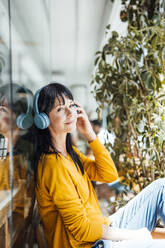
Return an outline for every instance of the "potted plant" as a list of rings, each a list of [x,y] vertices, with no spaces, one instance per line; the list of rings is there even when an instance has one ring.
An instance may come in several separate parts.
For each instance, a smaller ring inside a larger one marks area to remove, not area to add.
[[[164,89],[165,79],[165,1],[148,1],[122,0],[123,8],[120,15],[121,21],[128,21],[128,32],[126,37],[120,37],[116,31],[112,31],[112,35],[102,49],[103,50],[97,52],[95,61],[96,69],[91,83],[94,89],[93,92],[100,109],[104,109],[105,103],[108,107],[107,122],[107,129],[114,132],[116,137],[115,139],[113,158],[119,170],[119,174],[124,175],[125,180],[135,194],[155,179],[165,176],[165,107],[165,91]],[[111,32],[109,24],[106,29],[107,33]]]

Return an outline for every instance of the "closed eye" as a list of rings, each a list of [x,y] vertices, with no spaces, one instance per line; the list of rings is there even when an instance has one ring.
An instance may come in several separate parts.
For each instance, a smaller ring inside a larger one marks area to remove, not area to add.
[[[7,111],[4,107],[0,107],[0,112],[5,112],[6,114]]]
[[[59,112],[65,108],[61,107],[59,108],[58,108],[57,112]]]

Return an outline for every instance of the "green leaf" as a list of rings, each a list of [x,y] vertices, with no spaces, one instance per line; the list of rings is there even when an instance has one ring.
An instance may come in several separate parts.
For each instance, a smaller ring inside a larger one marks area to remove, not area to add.
[[[96,74],[95,80],[98,84],[100,81],[100,77],[97,75]]]
[[[152,76],[150,72],[148,71],[144,71],[143,73],[142,71],[141,77],[143,81],[146,88],[150,89],[152,87],[151,82],[152,84]]]
[[[165,100],[165,94],[162,94],[161,95],[157,97],[158,100],[162,101],[162,100]],[[165,80],[164,80],[165,81]],[[164,83],[165,83],[165,82]]]
[[[106,27],[106,29],[110,30],[110,26],[112,25],[108,24]]]
[[[162,83],[164,85],[165,83],[165,79],[161,81],[161,85]]]
[[[101,51],[98,51],[94,54],[97,55],[101,54]]]
[[[101,57],[97,57],[95,60],[94,65],[96,66],[100,58]]]
[[[114,38],[118,38],[119,36],[117,32],[116,31],[112,31],[112,37]]]
[[[154,36],[152,38],[151,42],[152,48],[156,48],[158,40],[158,37],[155,33]]]
[[[162,50],[162,59],[165,60],[165,46]]]

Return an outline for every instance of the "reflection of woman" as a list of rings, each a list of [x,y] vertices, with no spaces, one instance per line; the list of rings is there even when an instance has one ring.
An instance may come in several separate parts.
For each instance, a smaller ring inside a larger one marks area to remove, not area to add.
[[[12,185],[14,195],[13,200],[13,220],[14,226],[13,231],[17,230],[16,237],[21,236],[20,231],[23,235],[23,229],[26,222],[25,221],[29,214],[29,210],[32,202],[32,198],[33,190],[32,177],[29,166],[30,164],[30,152],[31,146],[26,137],[27,127],[30,127],[32,124],[32,116],[31,118],[32,104],[33,96],[30,90],[24,88],[16,84],[13,84],[12,87],[13,100],[11,105],[10,93],[9,90],[9,85],[5,85],[0,87],[0,133],[7,141],[8,146],[6,147],[7,151],[7,156],[1,158],[0,163],[0,191],[2,195],[7,196],[7,190],[10,190]],[[13,151],[12,155],[13,169],[11,167],[11,162],[9,154],[11,150],[10,145],[12,144]],[[11,122],[12,124],[12,135],[11,132]],[[12,122],[10,121],[12,116]],[[12,142],[10,141],[12,136]],[[27,124],[23,122],[28,122]]]
[[[128,240],[132,242],[130,247],[134,247],[138,239],[142,247],[158,247],[156,246],[149,246],[152,241],[150,232],[146,229],[141,227],[148,227],[150,231],[154,228],[158,213],[165,221],[165,209],[163,193],[165,197],[164,184],[164,180],[159,180],[152,184],[133,201],[129,203],[129,208],[122,209],[117,212],[117,216],[113,216],[108,219],[102,216],[95,193],[90,180],[95,180],[103,182],[112,182],[118,178],[117,172],[114,164],[108,152],[96,137],[85,112],[79,104],[74,102],[72,94],[64,85],[53,83],[44,87],[36,93],[35,100],[35,122],[36,128],[34,128],[33,137],[35,137],[35,160],[34,167],[36,175],[36,192],[40,214],[42,219],[45,233],[49,247],[59,248],[80,247],[91,247],[96,240],[103,239],[116,241],[123,240]],[[71,143],[70,134],[76,127],[86,137],[95,156],[95,160],[91,160],[78,151]],[[110,242],[109,247],[121,247],[115,242]]]
[[[32,108],[32,100],[27,100],[32,98],[32,92],[16,84],[13,84],[12,89],[13,99],[12,106],[11,104],[9,88],[9,85],[5,85],[0,87],[0,133],[8,142],[7,151],[9,155],[11,140],[11,115],[12,117],[12,141],[14,160],[15,160],[13,174],[14,172],[14,186],[18,185],[18,179],[25,178],[25,170],[27,173],[27,166],[28,160],[26,156],[30,154],[29,148],[30,148],[28,140],[26,138],[26,130],[28,129],[23,130],[23,125],[20,129],[20,122],[18,123],[21,115],[26,115],[28,108]],[[6,165],[4,165],[5,169],[0,168],[4,173],[0,173],[0,188],[1,190],[5,189],[6,190],[10,188],[9,177],[9,172]],[[1,164],[8,164],[9,166],[9,156],[8,155],[6,159],[1,159]],[[30,122],[29,120],[29,125],[24,125],[25,127],[32,126],[32,116]],[[31,110],[28,110],[28,114],[31,115]],[[27,105],[31,103],[31,107]],[[29,95],[27,98],[27,93]],[[5,172],[6,170],[6,176]]]

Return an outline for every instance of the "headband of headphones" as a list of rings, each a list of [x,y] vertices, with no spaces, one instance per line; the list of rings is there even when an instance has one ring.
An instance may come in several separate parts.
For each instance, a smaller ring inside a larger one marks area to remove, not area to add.
[[[33,104],[33,97],[30,92],[29,92],[27,88],[23,87],[23,89],[24,89],[27,102],[27,109],[26,113],[23,113],[18,116],[16,120],[16,123],[18,127],[22,129],[26,129],[30,128],[33,124],[33,118],[32,114]]]
[[[40,93],[43,88],[42,88],[40,89],[36,92],[36,93],[34,97],[34,115],[35,113],[34,119],[34,123],[36,127],[40,129],[44,129],[48,128],[48,127],[50,123],[50,122],[49,118],[47,114],[43,112],[40,113],[39,110],[38,106],[38,102],[40,94]]]
[[[42,88],[38,90],[37,91],[35,94],[34,98],[34,102],[33,107],[34,105],[34,111],[35,115],[39,114],[38,104],[38,100],[40,95],[40,93],[42,89]]]

